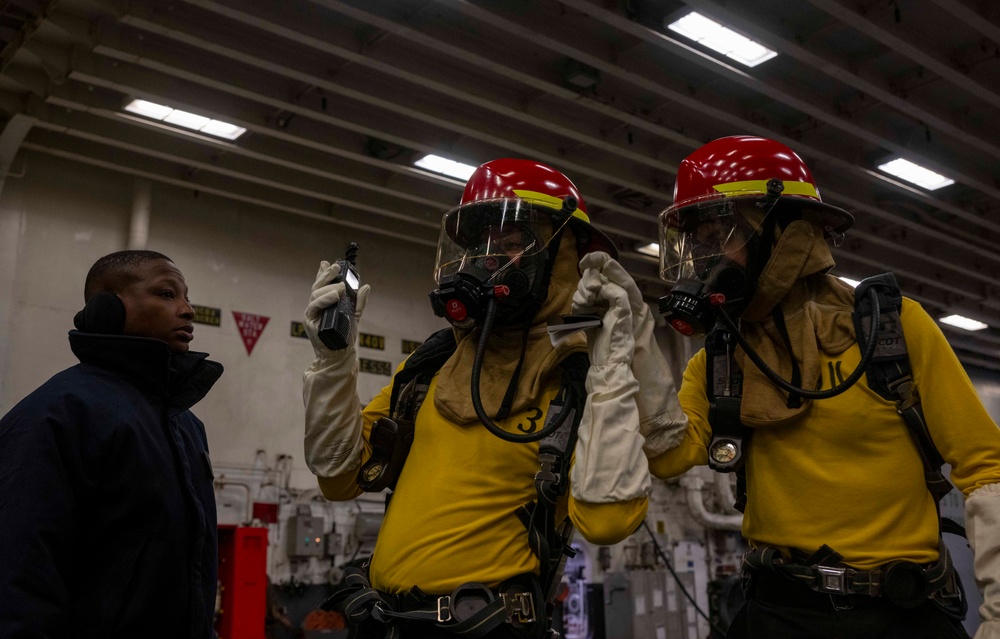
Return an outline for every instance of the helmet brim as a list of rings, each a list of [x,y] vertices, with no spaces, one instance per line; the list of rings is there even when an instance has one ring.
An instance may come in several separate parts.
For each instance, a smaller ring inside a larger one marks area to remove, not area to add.
[[[800,211],[802,218],[822,228],[826,239],[834,239],[840,237],[854,225],[855,219],[853,215],[844,209],[810,198],[800,198],[792,196],[785,196],[778,201],[781,208],[795,206]]]
[[[619,253],[617,248],[613,241],[605,234],[592,225],[577,217],[570,217],[569,222],[571,228],[578,241],[578,250],[581,257],[585,254],[593,252],[604,252],[610,255],[616,261],[619,257]]]

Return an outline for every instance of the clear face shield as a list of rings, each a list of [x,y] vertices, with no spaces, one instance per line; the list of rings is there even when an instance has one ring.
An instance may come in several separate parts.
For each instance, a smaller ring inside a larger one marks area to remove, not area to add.
[[[544,274],[549,244],[567,222],[569,217],[552,208],[516,198],[504,198],[493,200],[483,200],[457,207],[444,216],[438,247],[435,269],[435,280],[439,288],[430,295],[435,312],[460,328],[471,327],[483,316],[486,301],[492,296],[504,311],[497,317],[497,325],[509,324],[517,318],[517,310],[531,306],[526,303],[540,296],[544,299]]]
[[[660,310],[675,329],[686,335],[701,336],[714,324],[712,307],[748,300],[753,282],[748,267],[760,227],[770,211],[759,209],[760,194],[727,193],[706,196],[700,200],[686,200],[682,206],[669,207],[660,215],[660,277],[674,286],[670,294],[660,300]]]
[[[747,264],[750,239],[755,236],[766,215],[762,210],[749,220],[738,212],[747,202],[739,203],[733,199],[716,196],[708,196],[701,202],[693,203],[689,201],[681,208],[671,207],[662,213],[660,219],[660,278],[672,284],[684,279],[696,279],[707,283],[713,270],[723,259],[743,266]]]

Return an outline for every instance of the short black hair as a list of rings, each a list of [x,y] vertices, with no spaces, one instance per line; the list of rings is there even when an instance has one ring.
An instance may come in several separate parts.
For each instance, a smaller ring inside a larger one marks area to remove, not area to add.
[[[138,267],[150,261],[163,260],[173,262],[170,258],[158,252],[147,250],[125,250],[109,254],[96,261],[89,271],[86,277],[84,290],[85,302],[98,292],[119,292],[139,279],[136,273]]]

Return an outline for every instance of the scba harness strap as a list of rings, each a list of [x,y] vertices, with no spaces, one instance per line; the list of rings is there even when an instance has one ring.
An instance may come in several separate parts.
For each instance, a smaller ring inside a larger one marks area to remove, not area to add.
[[[402,635],[401,622],[414,622],[430,624],[453,635],[469,639],[480,639],[504,623],[523,630],[525,637],[540,637],[545,628],[539,628],[536,607],[543,604],[540,585],[534,575],[523,575],[509,580],[495,590],[478,583],[461,584],[450,595],[438,596],[428,595],[415,586],[404,595],[390,595],[374,589],[369,582],[366,564],[359,567],[351,567],[345,570],[344,586],[320,605],[323,610],[330,610],[339,607],[352,625],[359,626],[373,620],[382,626],[384,639],[399,639]]]
[[[864,279],[857,287],[855,293],[856,309],[854,321],[859,346],[863,351],[872,333],[871,321],[872,311],[867,291],[873,287],[877,289],[881,320],[878,334],[875,355],[866,372],[869,388],[884,398],[896,403],[897,411],[905,421],[911,436],[915,441],[925,472],[925,481],[939,509],[939,501],[954,488],[941,471],[944,461],[933,442],[926,424],[918,393],[914,383],[905,340],[899,315],[902,307],[902,296],[893,274],[887,273]]]
[[[373,424],[369,437],[372,448],[372,455],[358,471],[358,486],[367,492],[379,492],[389,489],[386,499],[387,506],[410,449],[415,433],[416,414],[428,391],[430,380],[456,350],[456,343],[451,329],[444,329],[435,333],[418,347],[407,359],[402,369],[394,376],[391,390],[389,412],[393,419],[381,418]]]
[[[783,560],[778,549],[768,547],[750,550],[744,558],[743,567],[749,573],[766,568],[782,574],[817,591],[835,596],[858,594],[886,597],[898,605],[912,607],[932,597],[964,617],[966,604],[961,585],[940,534],[944,532],[966,535],[961,525],[940,516],[940,501],[953,487],[941,471],[944,462],[930,435],[915,386],[901,321],[902,295],[893,274],[885,273],[867,278],[856,287],[853,319],[859,348],[864,352],[872,333],[871,321],[874,312],[869,295],[869,289],[876,289],[880,319],[874,355],[865,370],[868,387],[885,399],[893,401],[915,444],[924,469],[925,483],[933,497],[939,520],[939,561],[924,567],[908,562],[894,562],[874,571],[859,571],[845,566],[825,565],[819,561],[790,562]],[[737,472],[737,509],[742,513],[746,503],[745,455],[752,432],[739,418],[742,398],[742,375],[733,357],[734,339],[725,328],[717,328],[706,337],[706,379],[713,439],[709,449],[709,465],[718,472]],[[826,545],[816,553],[827,551],[835,565],[842,557]]]
[[[397,621],[430,622],[454,634],[475,639],[506,623],[525,632],[526,637],[540,636],[547,630],[548,606],[554,598],[566,559],[576,554],[571,546],[573,527],[568,517],[556,524],[555,513],[558,499],[565,494],[571,457],[586,396],[585,382],[590,360],[585,353],[572,353],[561,362],[562,386],[548,408],[544,427],[548,428],[562,416],[562,423],[539,443],[539,470],[535,475],[536,499],[515,512],[527,530],[529,546],[539,559],[539,574],[513,578],[520,590],[502,587],[495,593],[481,584],[463,584],[450,596],[428,596],[415,587],[403,598],[374,590],[368,582],[366,570],[353,568],[345,572],[345,587],[334,593],[323,605],[329,610],[339,606],[355,624],[371,619],[385,625],[386,639],[398,637]],[[391,420],[380,419],[373,425],[371,439],[374,454],[359,470],[358,483],[363,489],[375,492],[394,487],[415,434],[415,419],[433,378],[457,348],[452,328],[436,332],[413,352],[394,378],[390,398]],[[526,580],[533,585],[524,588]]]
[[[777,548],[767,546],[750,549],[743,557],[742,567],[745,574],[752,575],[761,571],[770,571],[779,575],[785,580],[831,596],[831,602],[835,608],[845,609],[851,607],[850,595],[863,595],[871,597],[884,597],[899,607],[907,609],[915,608],[931,597],[950,610],[960,610],[964,617],[963,600],[959,582],[946,546],[942,539],[939,543],[939,557],[937,561],[924,565],[903,561],[894,561],[873,570],[858,570],[840,563],[842,557],[832,549],[825,545],[808,558],[795,551],[791,559],[785,559]]]
[[[855,312],[853,317],[859,347],[863,352],[872,333],[871,320],[873,311],[868,294],[869,288],[876,287],[880,312],[880,322],[875,353],[865,372],[869,388],[884,398],[894,402],[914,441],[924,467],[926,483],[937,504],[953,487],[940,470],[944,461],[934,444],[927,427],[914,383],[900,317],[902,296],[893,274],[887,273],[866,278],[855,289]],[[709,421],[712,427],[713,440],[710,446],[709,464],[715,470],[722,472],[738,472],[738,478],[744,481],[743,463],[751,431],[739,419],[742,396],[742,374],[733,358],[734,340],[724,327],[712,331],[706,339],[706,388],[710,406]],[[745,498],[745,490],[741,490],[736,507],[741,511]],[[948,530],[954,529],[954,525],[947,524]],[[713,455],[717,451],[730,454]]]

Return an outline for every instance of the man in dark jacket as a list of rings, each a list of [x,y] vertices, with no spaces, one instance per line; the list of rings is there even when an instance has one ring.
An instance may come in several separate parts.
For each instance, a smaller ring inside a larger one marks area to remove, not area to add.
[[[222,366],[189,349],[194,315],[184,277],[168,257],[152,251],[122,251],[100,258],[88,273],[85,286],[86,307],[73,320],[78,329],[69,333],[70,346],[81,363],[60,372],[15,406],[0,422],[0,638],[65,637],[211,639],[217,574],[216,515],[212,472],[204,426],[188,409],[205,396],[222,372]]]

